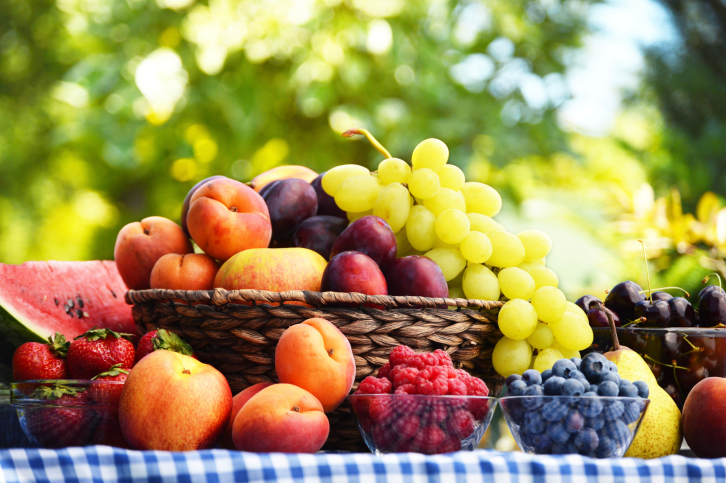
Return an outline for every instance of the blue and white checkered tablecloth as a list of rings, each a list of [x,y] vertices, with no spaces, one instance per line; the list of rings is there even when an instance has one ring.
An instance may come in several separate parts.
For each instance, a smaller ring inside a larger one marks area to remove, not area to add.
[[[518,482],[636,482],[687,481],[726,482],[726,459],[707,460],[672,456],[655,460],[622,459],[596,460],[575,455],[561,456],[536,456],[519,453],[505,453],[482,450],[434,456],[415,454],[395,454],[378,457],[371,454],[258,454],[219,450],[196,451],[183,453],[130,451],[102,446],[58,450],[22,449],[0,450],[0,483],[32,482],[164,482],[278,482],[282,483],[323,482],[466,482],[493,481],[497,483]]]

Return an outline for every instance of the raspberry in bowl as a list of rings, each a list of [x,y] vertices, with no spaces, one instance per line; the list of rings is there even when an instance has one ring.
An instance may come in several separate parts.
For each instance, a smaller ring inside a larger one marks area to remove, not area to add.
[[[492,418],[498,400],[488,397],[489,392],[485,383],[461,369],[455,369],[449,355],[440,349],[432,353],[416,353],[407,346],[398,346],[391,352],[388,363],[381,367],[376,377],[370,376],[363,380],[354,394],[347,397],[364,440],[369,449],[376,454],[399,452],[417,452],[427,454],[437,454],[463,450],[473,450],[480,442]]]

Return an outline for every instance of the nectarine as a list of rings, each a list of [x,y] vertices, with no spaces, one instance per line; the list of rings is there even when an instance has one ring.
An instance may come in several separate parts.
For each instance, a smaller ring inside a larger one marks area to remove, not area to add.
[[[214,279],[219,268],[218,262],[206,254],[196,253],[182,255],[176,254],[168,254],[161,257],[155,264],[150,277],[150,287],[156,289],[189,290],[212,290]]]
[[[247,388],[237,394],[233,398],[233,403],[229,421],[219,443],[219,447],[226,449],[235,449],[232,434],[233,423],[237,415],[244,405],[255,395],[265,388],[274,384],[271,382],[261,382]]]

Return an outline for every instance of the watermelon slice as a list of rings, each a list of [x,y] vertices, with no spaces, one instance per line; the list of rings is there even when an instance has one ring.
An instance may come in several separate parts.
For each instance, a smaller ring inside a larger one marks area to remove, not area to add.
[[[48,336],[58,332],[64,334],[69,340],[95,326],[106,327],[118,332],[136,334],[137,330],[131,314],[131,306],[126,304],[124,298],[127,288],[120,276],[114,261],[88,261],[76,262],[40,261],[13,265],[0,264],[0,333],[7,341],[16,346],[28,341],[46,341]]]

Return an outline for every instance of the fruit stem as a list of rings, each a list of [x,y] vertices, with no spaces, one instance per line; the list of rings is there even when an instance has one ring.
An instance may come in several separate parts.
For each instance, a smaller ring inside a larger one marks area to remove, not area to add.
[[[681,335],[683,335],[683,339],[687,344],[691,346],[691,348],[695,350],[698,349],[693,343],[688,340],[688,336],[684,334]]]
[[[645,248],[644,241],[643,240],[639,240],[637,241],[641,243],[643,251],[646,269],[647,279],[648,283],[648,287],[649,297],[651,304],[653,303],[652,297],[652,293],[649,274],[649,270],[647,256]]]
[[[368,130],[360,128],[361,129],[351,129],[346,131],[342,133],[342,136],[347,138],[352,137],[355,135],[364,135],[369,141],[377,151],[378,151],[387,159],[392,157],[390,153],[382,146]]]
[[[597,306],[598,310],[603,311],[606,315],[608,322],[613,343],[613,349],[616,351],[620,349],[619,341],[617,335],[616,329],[613,318],[609,311],[605,309],[603,302],[597,302]]]
[[[718,279],[719,283],[719,288],[723,289],[722,285],[722,281],[720,276],[718,273],[714,272],[706,276],[702,281],[703,284],[706,284],[709,280],[711,277],[715,275]]]
[[[673,364],[669,364],[663,363],[653,358],[647,354],[644,354],[642,358],[647,359],[657,364],[661,365],[665,367],[671,367],[675,369],[689,370],[687,368],[679,366],[674,362]]]
[[[643,317],[641,317],[637,319],[626,323],[627,324],[623,324],[622,327],[627,327],[634,324],[637,324],[648,321],[647,320],[647,318]]]
[[[679,287],[663,287],[654,289],[643,290],[638,293],[644,293],[649,292],[650,297],[651,295],[651,301],[652,299],[652,293],[657,291],[672,290],[679,290],[683,292],[686,297],[686,298],[690,298],[690,294],[686,290]]]

